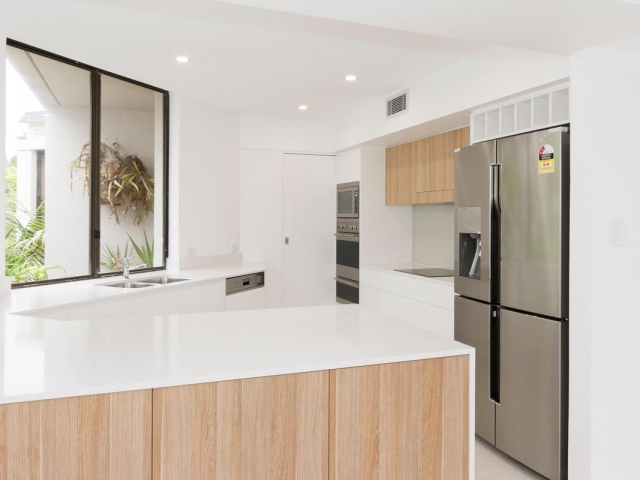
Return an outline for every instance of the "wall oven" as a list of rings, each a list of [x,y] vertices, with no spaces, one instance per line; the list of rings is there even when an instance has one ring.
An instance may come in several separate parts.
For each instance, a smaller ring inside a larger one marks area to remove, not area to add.
[[[359,182],[352,182],[348,183],[338,184],[337,189],[337,219],[357,219],[359,216]]]
[[[359,303],[359,244],[360,240],[359,227],[359,221],[356,219],[339,219],[337,223],[336,244],[336,300],[340,303]]]

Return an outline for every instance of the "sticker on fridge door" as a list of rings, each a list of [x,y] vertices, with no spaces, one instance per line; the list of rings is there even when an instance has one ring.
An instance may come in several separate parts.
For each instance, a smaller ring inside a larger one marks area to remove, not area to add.
[[[550,173],[554,173],[554,150],[551,145],[545,144],[539,149],[538,160],[538,170],[539,174]]]

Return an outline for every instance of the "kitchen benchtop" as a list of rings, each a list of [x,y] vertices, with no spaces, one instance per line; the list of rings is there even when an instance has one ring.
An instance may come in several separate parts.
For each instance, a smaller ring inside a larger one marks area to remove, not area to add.
[[[362,265],[361,268],[367,269],[371,269],[402,276],[422,281],[433,282],[453,286],[454,282],[454,277],[426,277],[408,273],[395,271],[398,269],[408,269],[431,268],[444,268],[431,265],[412,263],[389,263],[387,264],[374,264]]]
[[[461,355],[469,355],[475,361],[473,348],[358,305],[331,305],[316,307],[139,317],[111,319],[64,321],[5,313],[0,323],[0,404],[248,378]]]
[[[0,298],[0,311],[20,312],[30,314],[35,314],[42,310],[62,307],[66,308],[95,303],[125,296],[132,297],[158,293],[158,289],[165,291],[218,281],[228,278],[267,270],[265,264],[258,262],[246,262],[242,263],[222,265],[215,268],[199,270],[167,270],[139,273],[131,272],[129,281],[139,281],[143,279],[161,276],[170,276],[187,278],[191,281],[137,289],[128,289],[105,286],[103,284],[117,283],[124,280],[122,276],[106,277],[88,280],[31,287],[13,290],[10,295],[5,298]],[[5,304],[8,298],[11,305]]]

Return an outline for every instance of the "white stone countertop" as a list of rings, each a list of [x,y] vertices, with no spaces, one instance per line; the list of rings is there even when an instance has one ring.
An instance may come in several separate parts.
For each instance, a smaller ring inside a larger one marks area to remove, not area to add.
[[[191,279],[190,281],[151,287],[135,289],[116,288],[103,285],[121,282],[125,279],[121,276],[117,276],[24,288],[13,290],[10,296],[10,305],[4,305],[7,299],[0,298],[0,310],[6,312],[18,312],[35,314],[41,311],[59,307],[73,307],[88,304],[94,304],[123,296],[141,296],[158,293],[157,289],[164,291],[183,288],[190,286],[223,280],[227,278],[266,270],[265,264],[258,262],[246,262],[242,263],[223,265],[214,268],[199,270],[167,270],[139,273],[131,272],[130,281],[139,281],[143,279],[164,276],[171,276]]]
[[[372,269],[407,277],[418,280],[454,286],[454,276],[446,277],[428,277],[402,272],[395,271],[399,269],[438,268],[447,268],[414,263],[389,263],[385,264],[371,264],[361,265],[361,268]]]
[[[59,320],[11,314],[6,307],[0,325],[0,404],[248,378],[470,354],[471,366],[475,363],[474,349],[404,322],[357,305],[336,305],[313,307],[90,320]]]

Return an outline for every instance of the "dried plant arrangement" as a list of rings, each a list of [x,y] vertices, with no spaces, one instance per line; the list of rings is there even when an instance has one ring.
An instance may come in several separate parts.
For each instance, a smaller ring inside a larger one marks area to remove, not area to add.
[[[119,145],[116,141],[112,145],[102,142],[100,146],[100,197],[101,203],[110,207],[112,218],[113,216],[119,225],[131,208],[135,213],[134,224],[139,225],[153,209],[154,193],[154,180],[138,156],[134,154],[126,155],[121,154]],[[91,170],[90,165],[90,144],[86,143],[82,148],[79,156],[70,163],[71,183],[71,189],[76,181],[83,181],[83,196],[88,192],[90,185]]]

